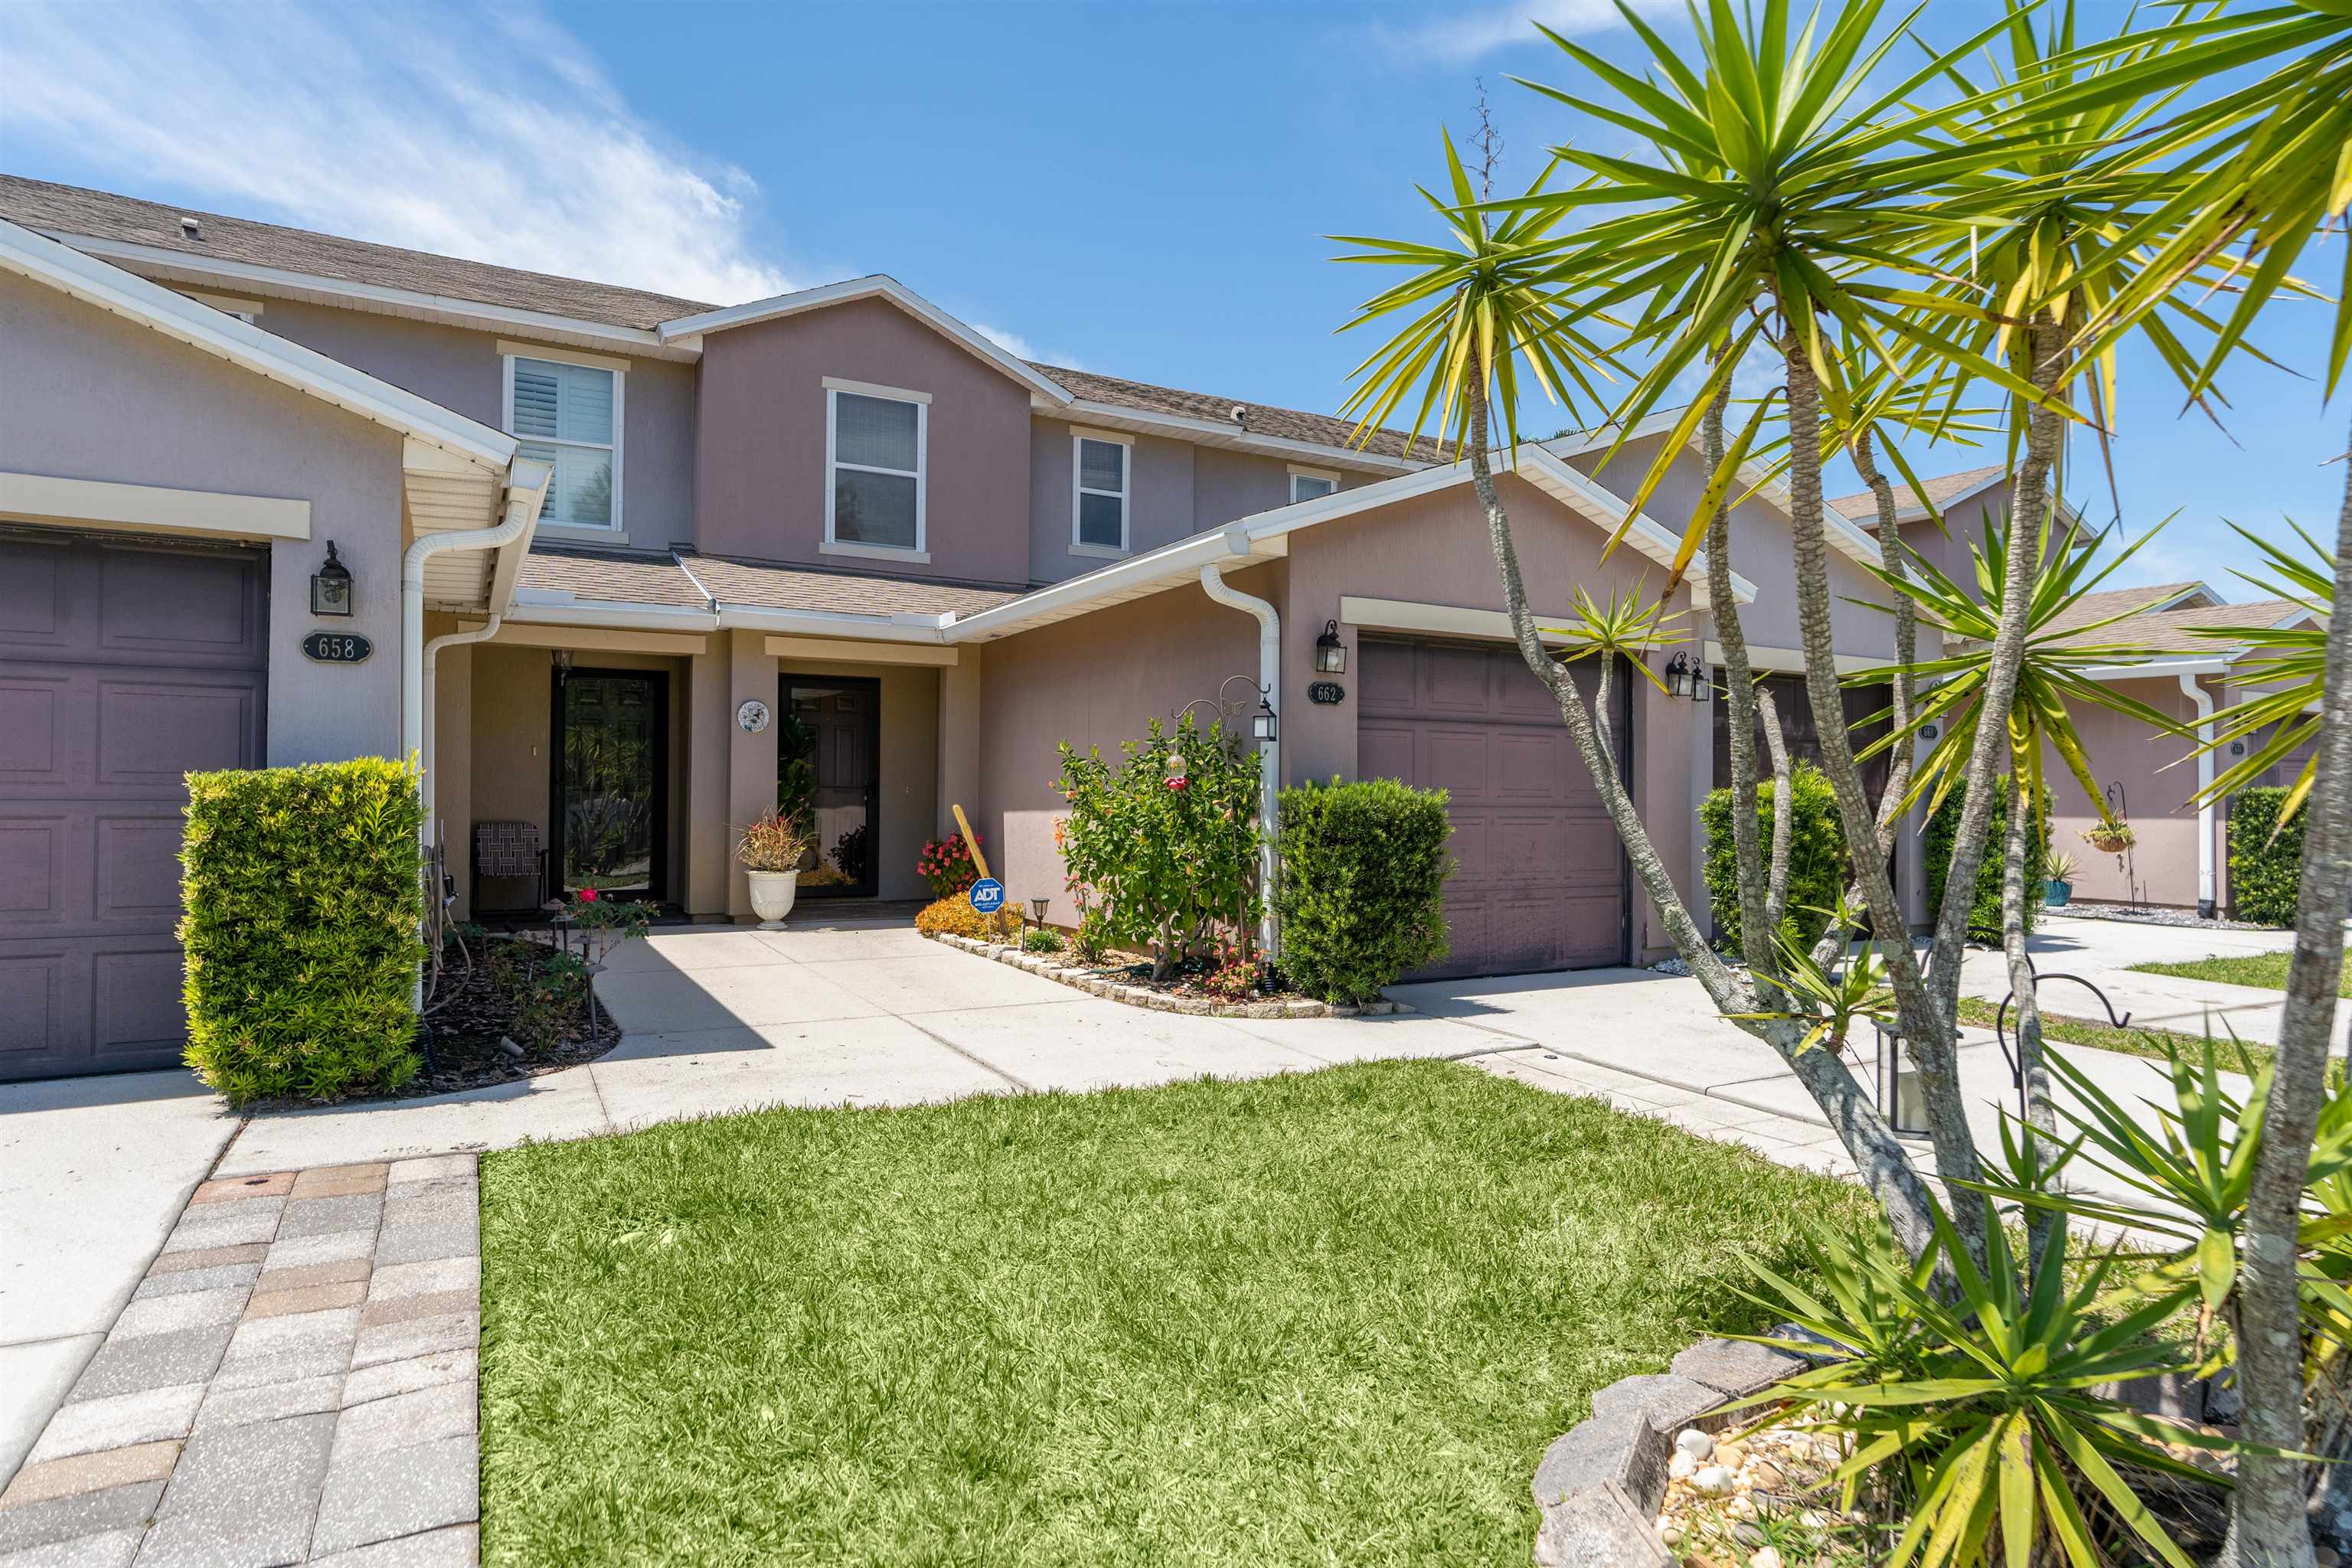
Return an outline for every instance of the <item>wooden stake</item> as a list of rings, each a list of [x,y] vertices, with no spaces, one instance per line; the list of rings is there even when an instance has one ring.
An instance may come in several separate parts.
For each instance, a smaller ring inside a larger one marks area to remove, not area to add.
[[[950,806],[955,820],[972,856],[981,878],[984,879],[993,879],[987,862],[979,846],[975,836],[960,804]]]

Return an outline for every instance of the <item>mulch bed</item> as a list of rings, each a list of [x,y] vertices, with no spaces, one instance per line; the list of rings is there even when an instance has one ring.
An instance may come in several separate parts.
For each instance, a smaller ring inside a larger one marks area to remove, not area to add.
[[[441,980],[446,1001],[436,998],[424,1021],[418,1042],[426,1058],[425,1071],[383,1098],[410,1100],[561,1071],[600,1058],[619,1043],[622,1032],[601,1005],[591,1008],[587,979],[564,980],[548,973],[551,951],[542,942],[486,934],[470,941],[471,963],[456,956]],[[500,1043],[510,1038],[524,1048],[520,1058],[509,1053]]]

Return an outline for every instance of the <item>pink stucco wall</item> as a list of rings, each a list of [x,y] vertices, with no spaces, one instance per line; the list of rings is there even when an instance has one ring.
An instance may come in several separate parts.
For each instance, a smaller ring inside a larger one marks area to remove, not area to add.
[[[1013,585],[1028,582],[1031,414],[1025,387],[892,305],[870,299],[730,330],[709,337],[701,360],[695,472],[698,544],[709,552]],[[825,376],[929,394],[927,444],[927,564],[896,559],[886,563],[822,553],[826,495]]]
[[[2117,783],[2137,840],[2128,860],[2094,849],[2079,837],[2098,816],[2092,800],[2053,752],[2045,756],[2046,781],[2052,795],[2052,849],[2074,854],[2079,863],[2074,895],[2084,900],[2144,902],[2192,909],[2199,900],[2198,814],[2185,804],[2196,789],[2197,774],[2189,741],[2154,729],[2139,720],[2078,704],[2072,714],[2102,789]],[[2115,689],[2179,722],[2193,720],[2195,707],[2173,678],[2116,681]],[[2225,904],[2228,897],[2222,810],[2214,809],[2216,899]]]

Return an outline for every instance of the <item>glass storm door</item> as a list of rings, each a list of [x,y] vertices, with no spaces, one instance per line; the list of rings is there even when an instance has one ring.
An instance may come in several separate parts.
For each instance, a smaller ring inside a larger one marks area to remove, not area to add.
[[[829,886],[801,885],[805,896],[873,897],[877,889],[879,682],[874,679],[785,676],[780,679],[781,732],[778,739],[778,809],[812,835],[813,847],[803,862],[804,871],[826,867],[845,879]]]
[[[562,891],[587,889],[655,900],[666,896],[664,854],[667,677],[656,672],[576,670],[557,679],[555,689],[556,746],[553,811]]]

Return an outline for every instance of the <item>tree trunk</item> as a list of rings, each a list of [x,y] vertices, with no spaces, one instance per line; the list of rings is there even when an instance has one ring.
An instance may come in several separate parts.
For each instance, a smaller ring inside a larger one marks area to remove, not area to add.
[[[2308,797],[2294,945],[2275,1052],[2276,1065],[2243,1226],[2239,1290],[2243,1323],[2238,1366],[2247,1437],[2264,1446],[2298,1449],[2304,1442],[2301,1322],[2296,1272],[2298,1223],[2311,1148],[2321,1107],[2343,961],[2345,911],[2352,892],[2352,612],[2339,584],[2329,618],[2326,647],[2320,752],[2314,788]],[[2313,1562],[2302,1465],[2248,1454],[2241,1461],[2231,1531],[2232,1561],[2248,1568],[2308,1568]],[[2335,554],[2339,573],[2352,559],[2352,479],[2347,479]]]
[[[1769,873],[1764,903],[1764,930],[1776,942],[1786,912],[1791,833],[1792,767],[1775,700],[1768,690],[1759,689],[1756,695],[1773,771],[1773,799],[1775,815]]]
[[[1474,355],[1465,374],[1470,426],[1469,458],[1474,488],[1486,517],[1514,637],[1527,665],[1551,689],[1565,724],[1624,847],[1632,868],[1674,945],[1722,1015],[1759,1012],[1756,997],[1722,962],[1700,934],[1629,798],[1576,683],[1543,647],[1540,626],[1530,611],[1508,519],[1495,483],[1488,453],[1485,366]],[[1839,1056],[1828,1049],[1796,1050],[1805,1026],[1790,1020],[1739,1020],[1738,1026],[1779,1050],[1827,1116],[1857,1168],[1858,1178],[1881,1205],[1897,1242],[1916,1258],[1932,1238],[1932,1208],[1927,1188],[1910,1157]]]
[[[1898,581],[1906,580],[1908,547],[1901,538],[1892,483],[1876,466],[1870,428],[1861,428],[1849,447],[1856,468],[1874,498],[1883,570]],[[1917,609],[1915,601],[1898,589],[1894,593],[1896,676],[1892,685],[1891,733],[1899,734],[1909,725],[1916,689]],[[1888,774],[1881,800],[1878,823],[1883,858],[1893,853],[1901,816],[1899,803],[1908,789],[1914,769],[1914,742],[1906,741],[1890,748]]]
[[[2013,1037],[2026,1117],[2025,1146],[2039,1158],[2042,1147],[2036,1133],[2048,1134],[2058,1142],[2051,1084],[2043,1054],[2042,1027],[2034,976],[2026,947],[2025,899],[2040,890],[2025,888],[2024,872],[2038,804],[2030,799],[2032,785],[2022,756],[2012,756],[2011,794],[2005,831],[2002,894],[2003,940],[2009,984],[2017,1003]],[[2043,1252],[2064,1217],[2054,1211],[2036,1209],[2028,1218],[2030,1278],[2039,1270]]]
[[[1785,345],[1790,441],[1791,531],[1805,683],[1815,720],[1822,769],[1833,786],[1852,869],[1877,931],[1899,932],[1906,929],[1878,845],[1878,827],[1854,764],[1834,658],[1821,479],[1819,387],[1804,343],[1793,333]],[[1882,946],[1902,1027],[1916,1065],[1939,1176],[1950,1194],[1949,1213],[1956,1231],[1975,1259],[1983,1258],[1984,1202],[1963,1184],[1979,1181],[1980,1168],[1958,1084],[1953,1021],[1956,1002],[1934,1008],[1908,942],[1895,940]]]
[[[1706,544],[1710,615],[1724,658],[1736,883],[1741,926],[1743,957],[1759,981],[1759,998],[1767,1007],[1780,1005],[1779,989],[1769,983],[1780,969],[1773,945],[1778,924],[1766,917],[1767,896],[1758,830],[1758,790],[1754,742],[1755,687],[1733,587],[1727,509],[1718,504],[1707,521]],[[1702,418],[1702,459],[1711,475],[1725,457],[1723,422],[1729,392],[1727,383]],[[1706,664],[1703,642],[1697,661],[1703,672]]]

